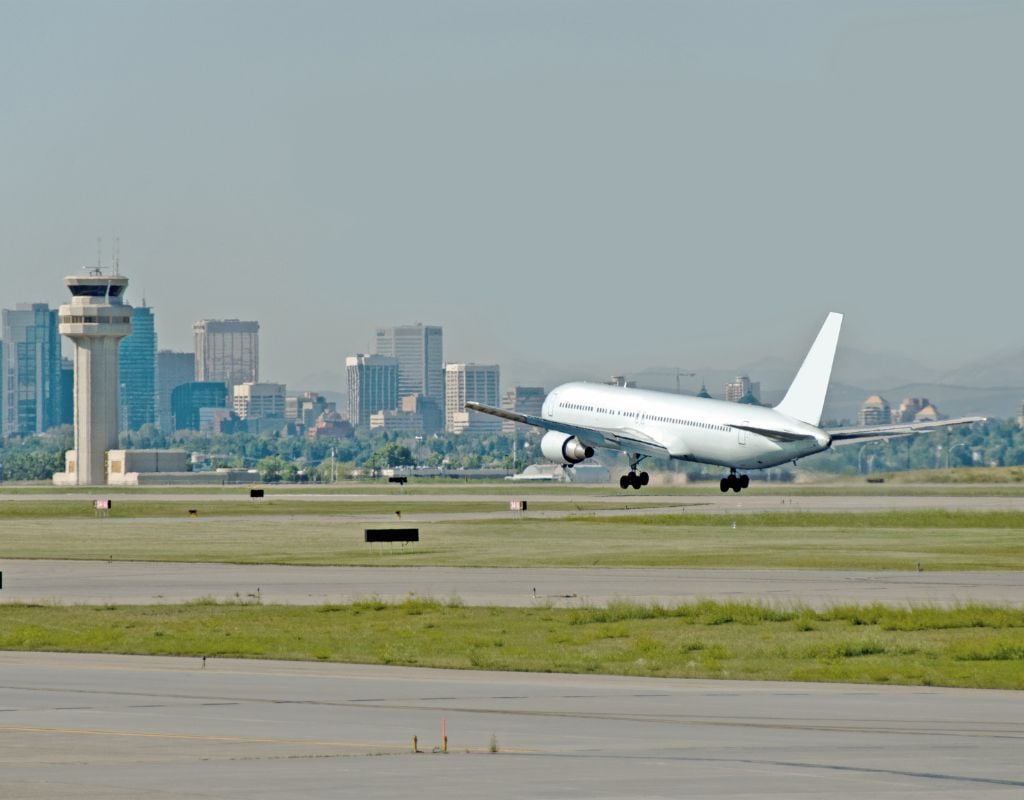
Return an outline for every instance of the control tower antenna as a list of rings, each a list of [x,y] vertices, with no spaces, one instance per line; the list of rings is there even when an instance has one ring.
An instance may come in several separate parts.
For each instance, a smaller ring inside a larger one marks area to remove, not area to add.
[[[119,237],[114,237],[113,262],[113,273],[115,276],[119,275]]]
[[[97,237],[97,256],[96,267],[97,271],[102,271],[102,237]]]

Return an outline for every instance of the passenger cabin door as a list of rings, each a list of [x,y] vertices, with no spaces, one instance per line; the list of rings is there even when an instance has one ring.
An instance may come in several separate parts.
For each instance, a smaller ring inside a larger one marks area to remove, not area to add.
[[[745,446],[747,443],[747,431],[741,428],[737,428],[737,441],[739,445]],[[750,425],[749,421],[744,420],[742,424],[745,425]]]

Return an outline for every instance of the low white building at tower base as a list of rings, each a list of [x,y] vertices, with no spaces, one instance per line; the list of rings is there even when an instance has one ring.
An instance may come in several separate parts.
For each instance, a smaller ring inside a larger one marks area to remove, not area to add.
[[[113,486],[226,485],[248,484],[259,481],[259,472],[242,469],[223,469],[194,472],[188,471],[188,454],[183,450],[149,450],[111,450],[106,453],[106,482],[102,485]],[[66,472],[54,474],[54,484],[60,486],[78,485],[75,473],[77,455],[75,450],[68,450],[66,456]]]

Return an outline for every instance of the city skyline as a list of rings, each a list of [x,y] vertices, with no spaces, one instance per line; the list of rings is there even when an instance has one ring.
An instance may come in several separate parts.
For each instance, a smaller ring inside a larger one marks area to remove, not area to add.
[[[61,300],[52,287],[78,264],[94,261],[97,235],[108,263],[115,236],[139,294],[156,300],[161,348],[189,350],[189,324],[205,317],[256,319],[263,325],[262,372],[293,387],[317,388],[324,363],[337,367],[348,352],[373,352],[373,329],[384,321],[434,321],[444,326],[449,359],[500,363],[509,383],[548,385],[548,376],[597,378],[666,364],[698,372],[711,363],[736,371],[776,354],[787,361],[830,309],[846,312],[849,351],[912,358],[933,372],[1023,348],[1004,321],[1014,318],[1024,244],[1017,233],[1016,193],[1024,175],[1024,108],[1008,101],[1024,68],[1024,8],[1018,4],[946,2],[595,4],[584,16],[574,4],[399,4],[390,8],[302,1],[297,6],[124,4],[21,4],[10,9],[0,34],[0,77],[9,99],[0,141],[10,154],[0,215],[4,303]],[[119,46],[99,48],[87,31],[100,31]],[[642,314],[613,301],[633,292]],[[973,303],[948,287],[963,285],[978,293]]]
[[[901,382],[954,383],[1024,387],[1024,347],[992,345],[985,358],[960,361],[953,358],[922,360],[903,355],[893,348],[883,352],[863,350],[840,344],[835,367],[840,381],[875,386],[891,386]],[[694,348],[697,355],[696,363],[687,364],[693,374],[682,378],[684,390],[696,394],[704,375],[720,376],[723,381],[745,373],[754,373],[767,363],[772,371],[781,370],[782,377],[770,389],[783,389],[799,364],[790,354],[778,354],[776,348],[761,351],[753,345],[748,352],[733,360],[714,361],[714,340],[706,340],[706,347]],[[521,353],[506,363],[485,353],[481,361],[498,362],[509,376],[502,386],[540,384],[547,385],[574,379],[603,380],[624,370],[607,370],[554,362],[541,350],[537,353]],[[356,352],[364,352],[354,345],[341,342],[332,347],[332,356],[326,363],[310,365],[311,371],[298,379],[289,379],[295,372],[275,365],[267,373],[271,378],[301,391],[320,390],[344,393],[345,357]],[[225,315],[213,320],[190,320],[184,330],[168,331],[167,315],[161,313],[154,329],[161,351],[194,352],[196,325],[206,321],[236,322]],[[641,355],[627,364],[629,376],[672,371],[680,368]],[[29,302],[18,298],[0,300],[0,307],[13,309],[17,306],[48,304],[54,309],[57,301],[51,298]],[[809,310],[797,320],[780,327],[783,331],[798,330],[810,322],[824,317]],[[378,319],[359,338],[371,345],[365,352],[373,352],[381,326]],[[425,327],[447,330],[448,322],[440,320],[437,326],[424,326],[420,323],[393,324],[387,329]],[[981,381],[958,379],[957,374],[973,372],[1000,373],[997,380],[990,374],[981,375]],[[666,388],[675,383],[662,375],[648,376],[648,383],[663,383]],[[444,362],[471,362],[459,352],[450,357],[445,353]],[[707,380],[714,394],[725,394],[715,386],[717,377]],[[62,342],[64,358],[72,356],[68,343]],[[259,344],[257,357],[262,365],[264,348]],[[871,365],[875,375],[866,375],[865,362]],[[82,267],[80,273],[84,275],[95,267]],[[171,345],[172,341],[184,342],[181,349]],[[1005,360],[1006,370],[999,370],[998,363]],[[851,368],[855,375],[843,376]],[[256,319],[255,324],[263,327],[263,322]],[[133,301],[130,291],[125,300]]]
[[[860,402],[866,394],[880,390],[901,397],[923,392],[940,398],[939,402],[958,414],[981,413],[997,416],[1009,416],[1017,412],[1019,394],[1012,387],[1014,371],[1005,369],[1001,362],[988,367],[990,372],[996,371],[999,380],[975,385],[966,379],[963,386],[949,385],[931,378],[915,378],[906,360],[894,360],[880,369],[877,358],[862,354],[852,360],[850,351],[840,348],[834,384],[827,406],[834,419],[851,419],[856,417]],[[744,371],[766,380],[767,394],[765,401],[770,404],[778,400],[776,393],[787,385],[792,376],[788,366],[780,359],[766,359],[735,370],[721,365],[688,373],[680,387],[685,393],[696,394],[699,384],[707,383],[715,396],[729,397],[727,383]],[[344,399],[346,383],[344,357],[338,357],[338,364],[325,364],[316,383],[288,384],[290,395],[306,391],[325,392],[339,400]],[[378,345],[384,331],[418,332],[422,346],[424,332],[431,331],[437,342],[435,357],[440,357],[442,326],[426,326],[418,323],[374,328]],[[631,373],[629,377],[639,379],[642,386],[672,390],[666,375],[678,373],[679,369],[654,368]],[[192,329],[212,323],[230,328],[241,326],[249,331],[249,336],[258,336],[259,321],[243,323],[233,320],[203,320],[193,324]],[[550,370],[544,379],[534,382],[551,387],[576,377],[563,368]],[[502,390],[528,385],[521,375],[502,364]],[[164,411],[157,423],[170,422],[170,388],[163,386],[158,389],[157,405]],[[161,349],[164,358],[192,359],[191,354],[173,354]],[[150,326],[153,320],[152,308],[146,306],[142,312]],[[986,370],[983,362],[970,365],[971,370]],[[605,380],[607,375],[583,376],[591,380]],[[461,363],[454,354],[446,363]],[[138,429],[135,422],[124,425],[126,429]],[[872,378],[865,380],[864,368],[870,370]],[[256,342],[255,353],[258,362],[259,346]],[[123,385],[122,398],[127,397]],[[126,423],[128,407],[124,409]]]

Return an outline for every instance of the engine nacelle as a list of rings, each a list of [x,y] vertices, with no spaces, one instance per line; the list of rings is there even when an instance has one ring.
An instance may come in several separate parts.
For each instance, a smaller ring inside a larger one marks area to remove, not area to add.
[[[576,437],[555,431],[548,431],[541,440],[541,452],[548,460],[570,464],[577,464],[594,455],[594,449],[584,444]]]

